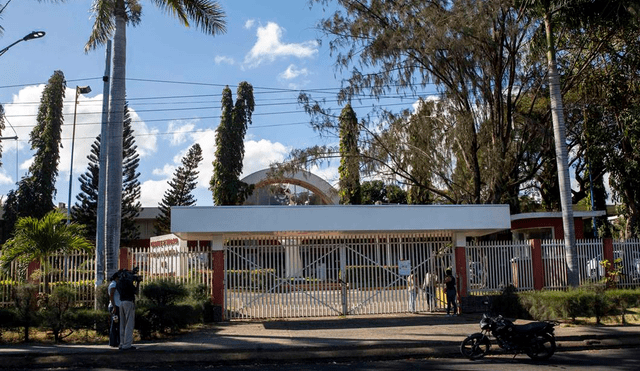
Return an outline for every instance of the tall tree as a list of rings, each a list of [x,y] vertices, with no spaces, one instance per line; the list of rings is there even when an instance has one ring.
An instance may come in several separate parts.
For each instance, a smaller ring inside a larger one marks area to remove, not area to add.
[[[35,126],[30,134],[31,149],[36,151],[28,172],[18,183],[14,197],[8,197],[4,216],[7,229],[10,231],[19,217],[30,216],[37,218],[41,218],[55,207],[53,201],[56,194],[55,184],[58,173],[58,166],[60,157],[61,133],[64,120],[63,113],[63,102],[65,95],[66,81],[61,71],[55,71],[44,88],[42,95]],[[15,202],[15,205],[9,204]]]
[[[16,260],[25,265],[35,260],[40,262],[41,269],[46,269],[46,258],[50,255],[56,253],[63,253],[77,250],[90,251],[93,247],[92,243],[83,236],[83,226],[73,223],[67,224],[65,215],[56,210],[52,210],[41,218],[27,217],[20,218],[16,224],[14,237],[6,242],[3,247],[3,253],[1,257],[2,269],[6,271],[10,268],[12,262]],[[48,275],[44,274],[45,289],[48,289]]]
[[[238,86],[235,106],[233,103],[231,91],[228,86],[223,89],[221,122],[216,131],[216,157],[213,163],[214,167],[214,173],[210,182],[210,188],[213,193],[213,198],[216,205],[241,205],[253,190],[253,186],[240,181],[239,177],[242,173],[244,153],[244,139],[248,125],[251,124],[251,118],[254,108],[253,88],[248,82],[241,82]]]
[[[357,116],[349,103],[343,109],[339,117],[340,135],[340,165],[338,170],[340,178],[339,183],[340,203],[343,204],[357,205],[362,203],[362,199],[360,183],[360,159],[358,147],[358,142],[359,130]]]
[[[380,180],[375,180],[371,181],[367,181],[363,182],[361,187],[362,191],[362,204],[366,204],[370,205],[378,203],[399,204],[407,204],[407,192],[397,185],[393,184],[386,184]]]
[[[2,136],[5,128],[6,128],[5,124],[4,111],[2,104],[0,104],[0,137]],[[2,166],[2,158],[3,148],[2,143],[0,140],[0,166]]]
[[[416,123],[404,114],[392,115],[388,112],[372,112],[371,127],[363,127],[363,155],[367,171],[399,178],[408,185],[423,188],[428,192],[414,192],[414,200],[459,203],[510,203],[517,206],[517,196],[521,186],[532,180],[540,166],[538,145],[544,123],[531,117],[523,99],[529,95],[536,95],[540,89],[524,66],[530,49],[530,39],[536,28],[531,18],[518,12],[510,2],[496,0],[438,1],[427,2],[414,0],[387,1],[375,0],[360,1],[338,0],[340,9],[319,24],[326,35],[338,69],[352,71],[338,97],[344,100],[366,94],[381,97],[393,92],[413,92],[434,83],[439,93],[439,100],[424,108],[420,115],[424,126],[432,129],[413,132],[421,135],[408,135],[409,123]],[[302,95],[300,100],[311,113],[327,114],[319,103]],[[331,148],[315,148],[311,151],[300,153],[309,157],[332,156]],[[314,122],[315,128],[337,132],[336,125],[327,120]],[[434,144],[448,148],[444,151],[424,151],[417,148]],[[426,165],[438,167],[432,171]],[[326,0],[315,0],[325,5]]]
[[[572,1],[558,0],[528,0],[521,3],[523,8],[529,11],[535,16],[541,17],[543,21],[546,39],[546,46],[548,81],[552,119],[554,131],[555,147],[563,222],[568,284],[575,287],[579,285],[578,259],[576,246],[572,204],[572,195],[569,168],[568,151],[562,88],[556,52],[557,44],[555,26],[560,23],[577,30],[587,30],[594,26],[602,25],[614,29],[619,21],[623,18],[637,18],[635,10],[630,15],[628,6],[633,3],[626,0],[615,1],[603,0],[576,0]],[[596,57],[594,52],[591,57]]]
[[[166,234],[171,232],[171,206],[191,206],[195,204],[196,200],[191,192],[197,187],[198,169],[199,163],[203,160],[201,147],[196,142],[189,150],[182,160],[182,166],[178,167],[174,173],[173,177],[168,183],[170,188],[166,191],[162,200],[159,204],[160,213],[156,218],[154,225],[156,235]]]
[[[122,153],[123,118],[126,89],[125,85],[126,77],[126,29],[127,25],[137,26],[141,20],[142,9],[139,0],[94,0],[92,4],[92,10],[95,20],[92,32],[85,47],[85,52],[94,49],[113,37],[113,70],[110,90],[111,94],[108,124],[108,134],[105,145],[108,149],[106,213],[106,247],[108,256],[112,257],[117,254],[121,235],[121,220],[122,210],[120,204],[122,189]],[[179,0],[175,1],[157,0],[152,3],[176,18],[185,26],[189,26],[191,20],[204,32],[211,35],[216,35],[225,32],[224,12],[216,1],[206,0]],[[112,258],[107,260],[107,273],[111,275],[116,269],[116,261]]]
[[[140,192],[139,173],[137,169],[139,165],[139,156],[131,123],[128,107],[125,104],[125,121],[123,125],[124,134],[123,139],[123,155],[124,163],[123,170],[122,217],[122,225],[121,242],[126,244],[126,241],[138,238],[139,232],[134,222],[141,209],[140,198]],[[72,219],[76,222],[85,225],[86,238],[93,240],[96,236],[97,208],[99,181],[99,161],[101,146],[101,138],[99,134],[91,147],[90,153],[87,157],[89,161],[87,171],[79,177],[81,191],[76,197],[77,201],[71,210]]]
[[[122,140],[123,158],[122,188],[121,203],[122,207],[121,218],[121,241],[131,241],[139,238],[139,231],[134,220],[140,215],[141,206],[140,198],[141,194],[141,186],[139,180],[140,173],[138,171],[140,161],[135,140],[134,132],[131,126],[131,119],[129,113],[128,106],[125,104],[125,111]]]

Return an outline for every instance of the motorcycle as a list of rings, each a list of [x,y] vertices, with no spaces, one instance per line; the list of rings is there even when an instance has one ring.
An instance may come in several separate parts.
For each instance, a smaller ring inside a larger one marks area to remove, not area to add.
[[[484,314],[480,322],[481,332],[469,335],[462,343],[460,347],[461,353],[466,357],[472,360],[479,359],[483,357],[489,352],[491,345],[489,334],[493,336],[499,347],[511,352],[515,352],[514,356],[524,352],[533,360],[547,360],[553,355],[556,349],[556,345],[554,333],[554,327],[558,323],[549,321],[537,322],[533,322],[523,325],[516,325],[511,321],[502,317],[501,315],[495,316]]]

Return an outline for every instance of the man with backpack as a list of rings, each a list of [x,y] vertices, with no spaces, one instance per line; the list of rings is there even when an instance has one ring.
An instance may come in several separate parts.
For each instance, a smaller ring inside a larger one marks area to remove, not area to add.
[[[117,289],[120,295],[120,306],[119,310],[120,314],[120,350],[124,351],[137,349],[132,345],[133,339],[133,333],[135,321],[135,295],[137,294],[139,281],[136,276],[135,273],[127,270],[120,270],[119,279],[117,285]]]

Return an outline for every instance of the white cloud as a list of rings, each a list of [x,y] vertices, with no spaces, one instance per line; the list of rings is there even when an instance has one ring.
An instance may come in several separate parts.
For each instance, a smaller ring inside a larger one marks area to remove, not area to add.
[[[301,43],[293,43],[287,44],[282,42],[281,40],[284,29],[275,23],[270,22],[264,27],[258,27],[257,34],[257,41],[250,51],[245,57],[244,63],[251,67],[255,67],[265,61],[273,61],[278,58],[285,57],[310,58],[317,54],[318,50],[318,43],[315,41],[308,41]]]
[[[289,65],[287,69],[279,75],[280,78],[286,80],[291,80],[296,78],[300,76],[307,76],[309,73],[307,69],[305,68],[298,69],[295,65],[291,64],[292,65]]]
[[[10,175],[6,174],[4,169],[1,169],[0,172],[0,185],[11,185],[15,183],[15,182]]]
[[[175,146],[184,143],[187,139],[188,135],[187,134],[192,131],[195,127],[196,120],[185,121],[181,120],[177,120],[169,123],[167,131],[172,134],[171,139],[171,145]]]
[[[235,64],[235,60],[232,57],[224,56],[217,55],[214,60],[217,65],[222,64],[234,65]]]
[[[152,174],[158,176],[162,176],[167,178],[168,181],[171,176],[172,176],[176,168],[176,166],[168,164],[166,164],[161,168],[156,168],[152,170]]]
[[[91,93],[78,96],[78,103],[75,107],[75,87],[66,87],[63,108],[64,122],[62,126],[58,181],[56,185],[58,189],[58,197],[66,199],[69,176],[71,168],[71,149],[73,140],[73,171],[74,193],[78,192],[78,177],[87,171],[88,161],[87,157],[91,151],[91,147],[101,130],[102,93],[91,97]],[[29,86],[22,89],[13,97],[12,102],[4,105],[5,111],[8,121],[14,128],[19,139],[18,144],[18,156],[20,160],[18,179],[13,181],[13,183],[23,177],[33,161],[34,151],[30,151],[29,137],[35,124],[42,93],[45,84],[34,86]],[[137,150],[141,158],[156,152],[158,130],[148,127],[141,119],[132,107],[128,107],[136,140]],[[12,142],[10,146],[5,144],[3,156],[6,162],[10,156],[15,156],[16,147]],[[74,112],[76,120],[75,137],[73,133]],[[13,130],[7,125],[6,134],[13,134]],[[5,180],[0,176],[0,186]]]
[[[314,164],[308,171],[318,176],[326,181],[330,184],[335,188],[339,187],[338,186],[339,180],[338,166],[334,165],[328,165],[320,167]]]
[[[255,24],[255,19],[250,19],[246,21],[244,27],[246,29],[252,29]]]
[[[161,201],[164,195],[165,191],[169,189],[169,186],[167,180],[147,180],[141,184],[141,196],[140,201],[143,207],[157,207],[159,202]]]
[[[268,168],[271,163],[283,161],[289,150],[282,144],[277,142],[275,143],[263,139],[259,141],[245,141],[245,156],[243,164],[243,171],[241,178],[260,170]]]
[[[167,183],[172,177],[176,167],[181,165],[181,161],[188,150],[194,143],[199,143],[203,151],[203,160],[198,167],[199,175],[197,188],[193,193],[198,205],[203,206],[212,205],[212,197],[209,188],[209,182],[213,173],[213,162],[215,158],[215,137],[215,130],[206,130],[191,134],[192,143],[173,157],[173,164],[166,164],[161,168],[154,169],[153,174],[162,178],[146,181],[141,184],[141,204],[146,207],[155,207],[161,200],[168,187]],[[248,139],[245,143],[245,154],[242,178],[256,171],[268,168],[271,163],[283,160],[289,151],[283,144],[266,140],[253,141]]]
[[[32,157],[27,160],[26,160],[20,164],[19,169],[22,170],[28,170],[31,166],[31,165],[34,161],[34,157]]]

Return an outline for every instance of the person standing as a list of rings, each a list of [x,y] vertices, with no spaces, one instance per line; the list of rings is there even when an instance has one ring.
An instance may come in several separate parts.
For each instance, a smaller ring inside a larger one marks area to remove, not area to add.
[[[451,316],[451,309],[453,306],[453,316],[457,315],[456,290],[456,280],[452,273],[452,268],[447,268],[445,272],[445,279],[444,279],[446,287],[447,311],[447,316]]]
[[[429,304],[430,311],[434,311],[436,304],[436,285],[438,281],[438,276],[430,272],[427,272],[423,284],[423,288],[427,296],[427,300]]]
[[[133,333],[135,322],[135,296],[139,287],[135,286],[137,282],[134,278],[134,274],[127,270],[122,270],[119,275],[119,279],[117,285],[117,289],[120,294],[120,350],[124,351],[137,349],[132,345],[133,339]]]
[[[416,305],[417,295],[418,285],[416,285],[415,275],[412,272],[407,278],[407,286],[409,294],[409,311],[413,313],[417,312],[416,311]]]
[[[108,310],[110,314],[109,346],[114,347],[119,347],[120,341],[120,335],[119,326],[120,328],[119,318],[120,296],[117,290],[117,284],[119,272],[117,272],[112,275],[110,279],[110,283],[108,287],[109,303]]]

